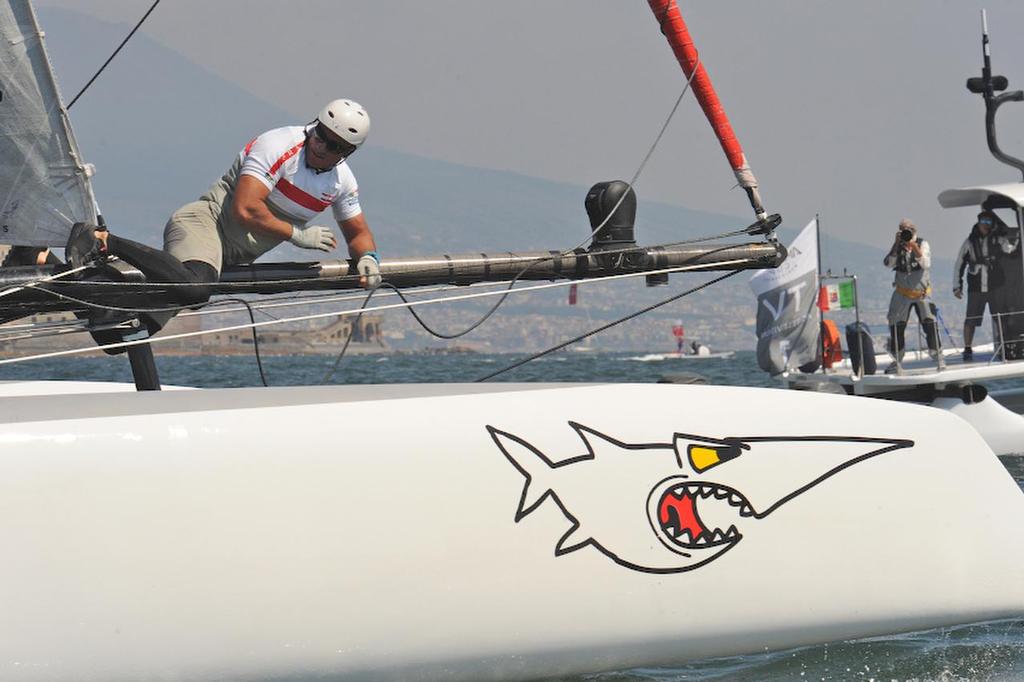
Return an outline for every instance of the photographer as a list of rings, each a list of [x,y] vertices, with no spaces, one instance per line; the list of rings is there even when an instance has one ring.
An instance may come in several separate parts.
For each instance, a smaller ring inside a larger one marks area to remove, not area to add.
[[[890,328],[891,351],[895,360],[885,371],[891,373],[897,370],[905,352],[905,331],[911,308],[915,309],[926,336],[928,347],[933,357],[941,362],[938,337],[934,317],[928,300],[931,290],[929,269],[931,264],[930,247],[926,241],[917,236],[917,227],[908,219],[903,219],[899,224],[893,245],[883,261],[886,266],[894,270],[894,288],[887,316]]]
[[[962,281],[965,271],[967,276],[967,307],[963,331],[964,344],[963,361],[973,360],[972,344],[975,331],[981,324],[987,306],[991,317],[996,310],[994,294],[1003,283],[1004,278],[999,263],[1000,246],[997,235],[997,225],[1001,223],[992,211],[984,210],[977,215],[977,221],[961,248],[955,261],[953,293],[959,299],[963,297]]]

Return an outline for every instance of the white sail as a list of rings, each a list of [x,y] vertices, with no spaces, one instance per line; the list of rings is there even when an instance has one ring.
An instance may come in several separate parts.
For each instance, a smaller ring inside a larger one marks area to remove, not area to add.
[[[80,221],[97,222],[97,213],[86,166],[83,162],[61,99],[35,14],[28,0],[0,0],[0,243],[37,246],[64,246],[72,225]]]

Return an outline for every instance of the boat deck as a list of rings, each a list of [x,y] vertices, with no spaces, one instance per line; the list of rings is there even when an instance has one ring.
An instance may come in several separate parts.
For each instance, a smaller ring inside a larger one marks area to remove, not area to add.
[[[859,377],[854,374],[847,359],[841,365],[824,372],[818,372],[813,374],[789,373],[783,376],[789,386],[798,385],[810,381],[825,382],[841,386],[846,392],[858,395],[878,395],[903,391],[926,386],[940,390],[946,387],[979,383],[986,381],[1024,377],[1024,360],[1005,361],[994,355],[990,345],[987,349],[983,348],[976,352],[972,361],[964,362],[959,349],[948,349],[943,352],[943,362],[941,367],[924,352],[908,352],[898,372],[886,374],[884,370],[890,362],[889,356],[877,356],[878,371],[874,374]]]

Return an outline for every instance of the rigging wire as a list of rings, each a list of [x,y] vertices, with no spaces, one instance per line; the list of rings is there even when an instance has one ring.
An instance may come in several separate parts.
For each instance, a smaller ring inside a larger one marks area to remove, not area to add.
[[[588,241],[593,239],[608,222],[630,192],[634,192],[633,187],[661,140],[676,112],[680,103],[690,89],[691,84],[696,71],[694,71],[688,79],[654,141],[647,153],[644,157],[628,184],[628,188],[610,210],[600,224],[592,230],[591,234],[574,247],[561,251],[557,257],[563,257],[572,253],[583,247]],[[538,259],[528,264],[509,282],[506,294],[497,300],[492,307],[475,322],[460,332],[443,334],[429,327],[418,315],[412,313],[418,323],[429,333],[436,337],[451,340],[465,335],[476,329],[494,314],[507,299],[507,295],[512,289],[517,281],[529,271],[534,266],[555,258],[550,256]],[[601,254],[609,254],[615,252],[609,249]],[[627,251],[632,249],[627,248],[620,251]]]
[[[220,304],[231,303],[233,299],[219,299],[203,308],[183,310],[176,316],[180,318],[200,316],[223,315],[244,311],[248,308],[259,311],[268,318],[280,319],[266,310],[275,308],[318,305],[364,299],[364,294],[353,295],[319,294],[304,294],[300,292],[261,301],[246,300],[246,306],[217,308]],[[15,338],[34,338],[53,335],[55,333],[85,333],[89,331],[89,321],[81,319],[66,319],[43,322],[3,323],[0,327],[0,341]],[[468,287],[452,285],[417,289],[416,294],[441,293],[456,290],[464,290]],[[473,288],[504,286],[505,282],[486,282],[468,285]],[[382,296],[396,296],[393,292],[377,292]],[[24,288],[35,286],[38,282],[26,284]]]
[[[629,193],[635,193],[633,188],[640,175],[659,144],[684,97],[690,89],[694,74],[691,74],[655,139],[630,180],[627,189],[608,213],[608,214],[593,232],[575,247],[563,252],[564,255],[582,247],[596,235],[609,221]],[[698,54],[698,64],[700,63]]]
[[[42,353],[33,355],[0,359],[0,365],[85,353],[94,351],[128,347],[145,343],[157,343],[215,333],[268,326],[285,323],[344,316],[360,312],[357,310],[348,310],[311,314],[270,320],[248,324],[231,325],[209,330],[192,331],[87,347]],[[582,285],[656,274],[708,270],[713,266],[702,264],[642,272],[626,273],[599,278],[571,281],[550,282],[516,289],[511,293],[521,293],[575,284]],[[414,306],[426,305],[493,296],[510,293],[499,291],[486,291],[476,293],[395,304],[386,304],[364,309],[363,313],[398,309]],[[750,264],[748,258],[715,263],[714,267]],[[80,301],[84,305],[102,309],[104,305]],[[39,290],[59,296],[40,286]]]
[[[398,287],[385,283],[393,292],[383,292],[379,289],[371,292],[366,296],[319,294],[305,296],[292,294],[261,303],[233,297],[210,302],[202,308],[182,311],[181,316],[190,316],[214,314],[227,314],[246,309],[251,323],[255,324],[254,308],[271,319],[280,319],[266,311],[267,307],[282,307],[362,299],[360,310],[364,309],[373,295],[399,296],[406,305],[410,302]],[[0,340],[9,342],[17,340],[89,332],[88,322],[84,320],[66,320],[52,323],[14,325],[12,329],[0,328]],[[352,338],[351,332],[331,367],[320,383],[325,385],[332,379],[346,353]],[[83,266],[4,291],[0,291],[0,297],[21,289],[37,286],[41,283],[71,274],[85,268]],[[254,349],[261,382],[265,386],[269,385],[262,359],[258,336],[252,327]],[[74,300],[82,300],[82,305],[111,310],[123,312],[135,312],[142,309],[131,309],[94,303],[80,299]],[[446,286],[423,290],[417,290],[417,294],[439,292],[443,293],[455,289],[464,290],[465,286]],[[410,304],[406,307],[418,323],[429,331],[433,331],[416,313]],[[484,282],[471,285],[480,288],[493,287],[503,283]],[[214,308],[238,302],[239,307],[220,310]],[[356,329],[362,316],[361,311],[351,327]],[[209,330],[212,334],[218,330]]]
[[[319,385],[325,385],[332,379],[348,349],[356,329],[364,313],[366,307],[371,299],[377,291],[377,289],[370,289],[364,299],[358,314],[350,327],[350,331],[342,347],[329,370],[321,380]],[[399,290],[388,284],[397,291]]]
[[[154,10],[161,0],[155,0],[151,6],[135,26],[99,69],[86,84],[71,101],[65,109],[69,110],[101,74],[117,55],[120,51],[133,36]]]
[[[56,280],[81,271],[91,267],[90,265],[84,265],[78,267],[56,273],[52,275],[35,280],[25,284],[11,287],[0,291],[0,298],[4,297],[25,289],[38,287],[42,290],[41,284]]]
[[[259,340],[256,328],[256,323],[254,313],[251,305],[245,299],[237,298],[222,300],[229,301],[238,302],[245,306],[248,312],[251,324],[250,329],[252,336],[254,349],[254,353],[261,382],[264,387],[269,387],[269,383],[266,376],[262,361],[259,345]]]
[[[668,304],[738,274],[740,270],[734,270],[697,286],[639,310],[571,339],[529,356],[503,368],[486,375],[475,380],[477,382],[483,382],[572,344],[640,316],[650,311]]]

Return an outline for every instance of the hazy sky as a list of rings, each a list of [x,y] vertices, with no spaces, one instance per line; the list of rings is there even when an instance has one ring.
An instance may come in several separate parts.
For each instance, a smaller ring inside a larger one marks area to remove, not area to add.
[[[370,144],[466,164],[508,170],[587,186],[599,180],[632,176],[684,85],[683,75],[644,0],[395,0],[164,0],[141,30],[160,43],[305,121],[328,99],[346,95],[366,105],[374,121]],[[973,210],[940,210],[935,195],[949,187],[1020,180],[1020,173],[993,160],[985,147],[982,99],[965,90],[965,78],[980,73],[980,7],[988,8],[995,71],[1009,76],[1011,88],[1024,88],[1024,3],[1019,0],[880,0],[838,1],[704,0],[680,5],[761,187],[766,207],[797,229],[819,212],[826,232],[886,249],[900,217],[913,217],[939,254],[951,259],[973,220]],[[641,197],[750,218],[750,209],[694,99],[688,95],[637,186]],[[39,5],[61,6],[131,27],[152,0],[36,0]],[[1003,107],[1000,142],[1006,151],[1024,158],[1024,102]]]

